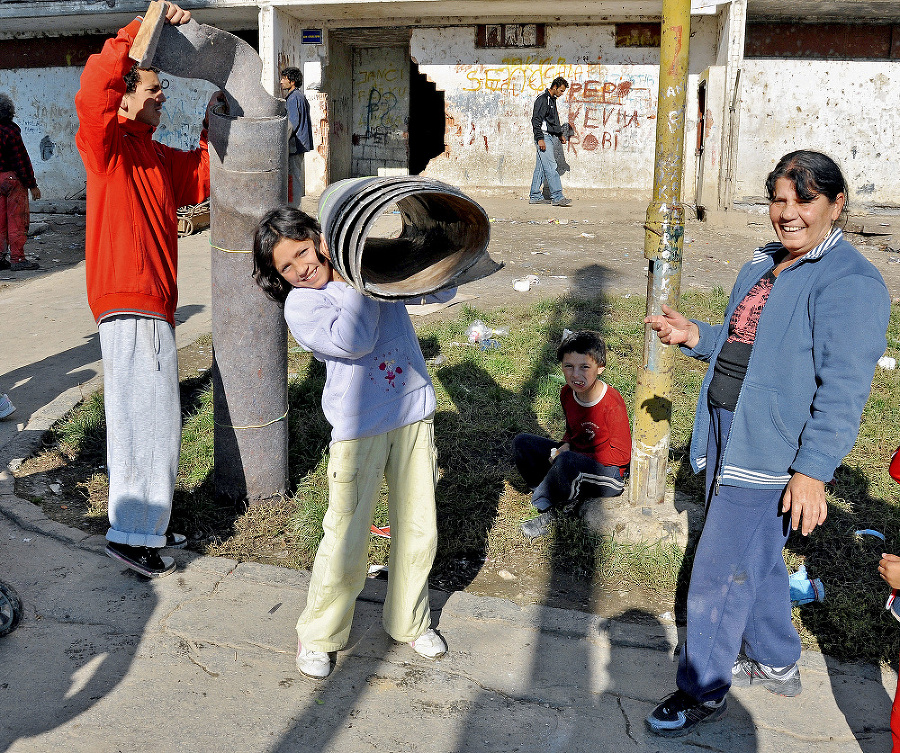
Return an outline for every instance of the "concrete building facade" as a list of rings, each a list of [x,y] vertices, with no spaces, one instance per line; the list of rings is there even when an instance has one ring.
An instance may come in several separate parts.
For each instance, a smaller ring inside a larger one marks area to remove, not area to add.
[[[199,20],[237,33],[258,49],[263,62],[263,84],[275,94],[281,67],[300,66],[312,112],[315,149],[305,161],[308,192],[316,193],[335,180],[363,175],[424,174],[464,188],[520,187],[526,193],[535,161],[530,117],[533,100],[558,75],[571,83],[558,108],[573,132],[559,159],[566,191],[601,190],[617,198],[647,199],[652,185],[658,88],[660,1],[579,2],[560,0],[548,6],[525,0],[413,0],[357,2],[291,0],[250,5],[244,0],[184,1]],[[849,179],[851,206],[879,212],[900,209],[900,177],[892,164],[894,120],[892,106],[900,90],[900,6],[892,0],[799,0],[789,7],[771,0],[693,0],[682,200],[714,212],[761,203],[765,175],[782,154],[798,148],[819,148],[837,158]],[[147,8],[134,0],[112,0],[101,7],[82,0],[36,0],[0,3],[0,88],[16,101],[17,117],[46,198],[75,197],[84,187],[84,172],[74,146],[75,121],[73,100],[84,59],[111,33]],[[166,77],[168,99],[158,137],[168,145],[195,144],[210,85]]]

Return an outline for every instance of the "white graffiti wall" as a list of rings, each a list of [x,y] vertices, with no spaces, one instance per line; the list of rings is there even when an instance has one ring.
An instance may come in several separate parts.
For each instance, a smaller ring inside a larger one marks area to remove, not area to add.
[[[78,126],[74,105],[74,98],[79,86],[80,68],[46,68],[40,69],[0,70],[0,91],[9,94],[16,106],[15,122],[21,127],[24,142],[32,162],[43,198],[53,200],[82,197],[85,185],[85,172],[75,144],[75,136]],[[177,148],[193,148],[197,143],[206,106],[215,87],[205,81],[181,79],[163,74],[161,78],[167,98],[156,137],[161,142]]]
[[[900,206],[900,187],[897,180],[897,105],[900,92],[900,67],[889,61],[818,61],[745,59],[742,69],[740,138],[735,181],[735,202],[755,203],[763,197],[765,177],[783,154],[799,149],[823,150],[838,162],[846,177],[850,193],[850,211]]]
[[[429,163],[427,174],[461,185],[529,186],[535,162],[535,149],[530,119],[534,100],[558,75],[567,79],[571,86],[558,103],[561,122],[569,121],[576,131],[559,159],[564,187],[605,189],[620,196],[646,195],[652,186],[659,70],[659,48],[615,48],[615,25],[547,27],[544,49],[476,49],[473,27],[414,30],[410,51],[420,70],[445,93],[447,126],[445,154]],[[690,46],[691,61],[687,113],[686,155],[693,155],[696,102],[697,74],[712,63],[717,31],[714,19],[694,18]],[[692,185],[693,160],[686,161],[685,185]]]

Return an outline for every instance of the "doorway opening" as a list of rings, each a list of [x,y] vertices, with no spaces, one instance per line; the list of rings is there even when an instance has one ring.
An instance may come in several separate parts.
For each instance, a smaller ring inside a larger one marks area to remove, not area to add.
[[[416,175],[423,173],[431,159],[444,153],[446,125],[444,92],[437,89],[436,85],[420,72],[417,63],[410,61],[410,107],[408,128],[409,138],[409,173]]]

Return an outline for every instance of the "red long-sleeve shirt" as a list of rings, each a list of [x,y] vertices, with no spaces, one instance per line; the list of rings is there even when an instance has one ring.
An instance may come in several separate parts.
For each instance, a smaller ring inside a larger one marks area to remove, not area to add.
[[[122,117],[118,112],[126,87],[123,77],[133,66],[128,54],[141,23],[138,18],[105,43],[101,52],[88,58],[75,100],[79,121],[76,143],[86,168],[87,185],[86,269],[88,300],[96,321],[115,314],[133,314],[164,319],[173,325],[177,298],[177,207],[199,203],[209,197],[209,158],[205,130],[201,135],[199,148],[188,152],[170,148],[152,140],[152,126]]]
[[[566,431],[562,440],[569,443],[571,449],[594,458],[598,462],[604,465],[624,467],[630,463],[631,453],[631,440],[629,420],[626,406],[619,392],[609,384],[602,399],[592,406],[584,406],[577,401],[571,388],[566,385],[562,387],[560,397],[566,420]]]

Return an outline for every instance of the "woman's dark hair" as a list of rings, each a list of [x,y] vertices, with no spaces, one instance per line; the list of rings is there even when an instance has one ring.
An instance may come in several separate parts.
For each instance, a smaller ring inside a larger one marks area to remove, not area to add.
[[[557,349],[557,359],[560,363],[568,353],[576,353],[589,356],[595,360],[600,367],[606,367],[606,343],[598,332],[590,330],[582,330],[570,334],[562,340]]]
[[[254,265],[253,278],[270,299],[283,304],[292,288],[275,269],[273,257],[274,249],[278,242],[284,239],[299,241],[312,240],[318,258],[321,263],[330,265],[329,261],[321,252],[321,229],[319,223],[312,217],[290,205],[283,205],[271,210],[260,220],[254,233],[253,256]]]
[[[839,194],[843,193],[846,207],[847,197],[847,186],[843,175],[837,164],[828,156],[819,152],[806,150],[799,150],[784,155],[766,179],[765,187],[767,196],[770,202],[775,199],[775,185],[778,179],[787,178],[793,183],[798,197],[804,201],[811,201],[823,194],[833,204]]]

